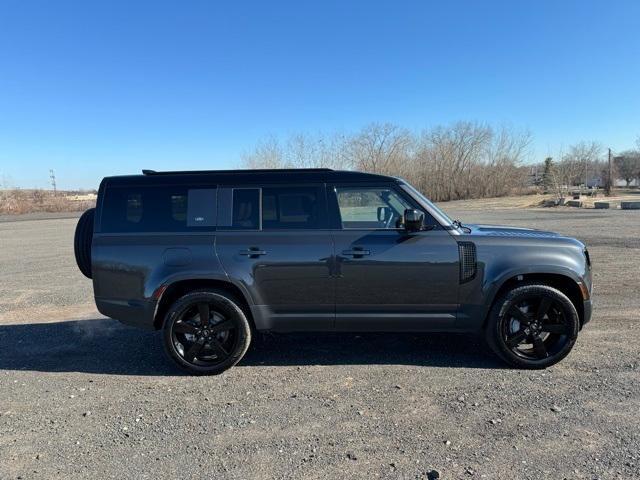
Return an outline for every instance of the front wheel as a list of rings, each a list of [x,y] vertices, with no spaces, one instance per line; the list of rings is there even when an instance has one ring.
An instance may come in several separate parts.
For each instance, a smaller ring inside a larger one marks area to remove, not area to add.
[[[167,312],[163,328],[163,334],[165,350],[169,357],[181,367],[190,373],[198,375],[218,374],[230,368],[241,360],[248,348],[251,340],[251,332],[249,323],[238,301],[224,292],[208,290],[188,293],[177,300]]]
[[[508,363],[516,367],[536,369],[545,368],[558,362],[568,355],[576,342],[579,329],[579,318],[575,307],[569,298],[560,291],[550,286],[529,284],[513,288],[496,300],[489,315],[485,333],[488,344],[496,354]]]

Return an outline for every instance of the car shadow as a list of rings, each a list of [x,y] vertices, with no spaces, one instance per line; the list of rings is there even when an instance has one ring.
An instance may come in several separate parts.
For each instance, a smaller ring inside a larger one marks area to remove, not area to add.
[[[163,355],[161,334],[125,326],[114,320],[102,318],[97,319],[31,324],[0,325],[0,370],[18,370],[48,372],[79,372],[101,374],[162,376],[185,374]],[[373,365],[394,364],[439,367],[468,368],[504,368],[503,363],[499,362],[476,336],[457,334],[407,334],[385,333],[354,334],[349,333],[259,334],[238,367],[317,365]]]

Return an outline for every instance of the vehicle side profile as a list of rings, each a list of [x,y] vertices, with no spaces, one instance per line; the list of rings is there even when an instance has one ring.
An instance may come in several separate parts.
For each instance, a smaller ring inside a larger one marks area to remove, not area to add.
[[[162,172],[144,171],[142,175],[107,177],[100,183],[96,208],[86,211],[78,222],[75,240],[76,259],[82,272],[93,281],[96,306],[101,313],[127,324],[162,331],[166,353],[179,365],[193,374],[215,374],[232,367],[244,356],[255,331],[293,332],[308,331],[367,332],[481,332],[495,353],[511,365],[524,368],[543,368],[558,362],[571,351],[580,330],[591,318],[591,265],[588,251],[580,241],[551,232],[501,226],[467,225],[454,221],[403,179],[368,173],[319,169]]]

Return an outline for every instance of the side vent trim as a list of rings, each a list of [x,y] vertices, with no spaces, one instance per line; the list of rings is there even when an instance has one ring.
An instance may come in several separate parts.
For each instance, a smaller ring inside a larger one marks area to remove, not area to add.
[[[477,260],[476,247],[473,242],[458,242],[460,273],[460,283],[465,283],[474,279],[477,272]]]

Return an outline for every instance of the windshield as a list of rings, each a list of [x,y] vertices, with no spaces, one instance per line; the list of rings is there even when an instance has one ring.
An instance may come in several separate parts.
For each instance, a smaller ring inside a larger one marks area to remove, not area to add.
[[[453,225],[453,220],[449,216],[412,186],[408,183],[404,183],[400,186],[410,191],[411,193],[419,202],[424,204],[430,211],[440,217],[439,220],[446,225]]]

